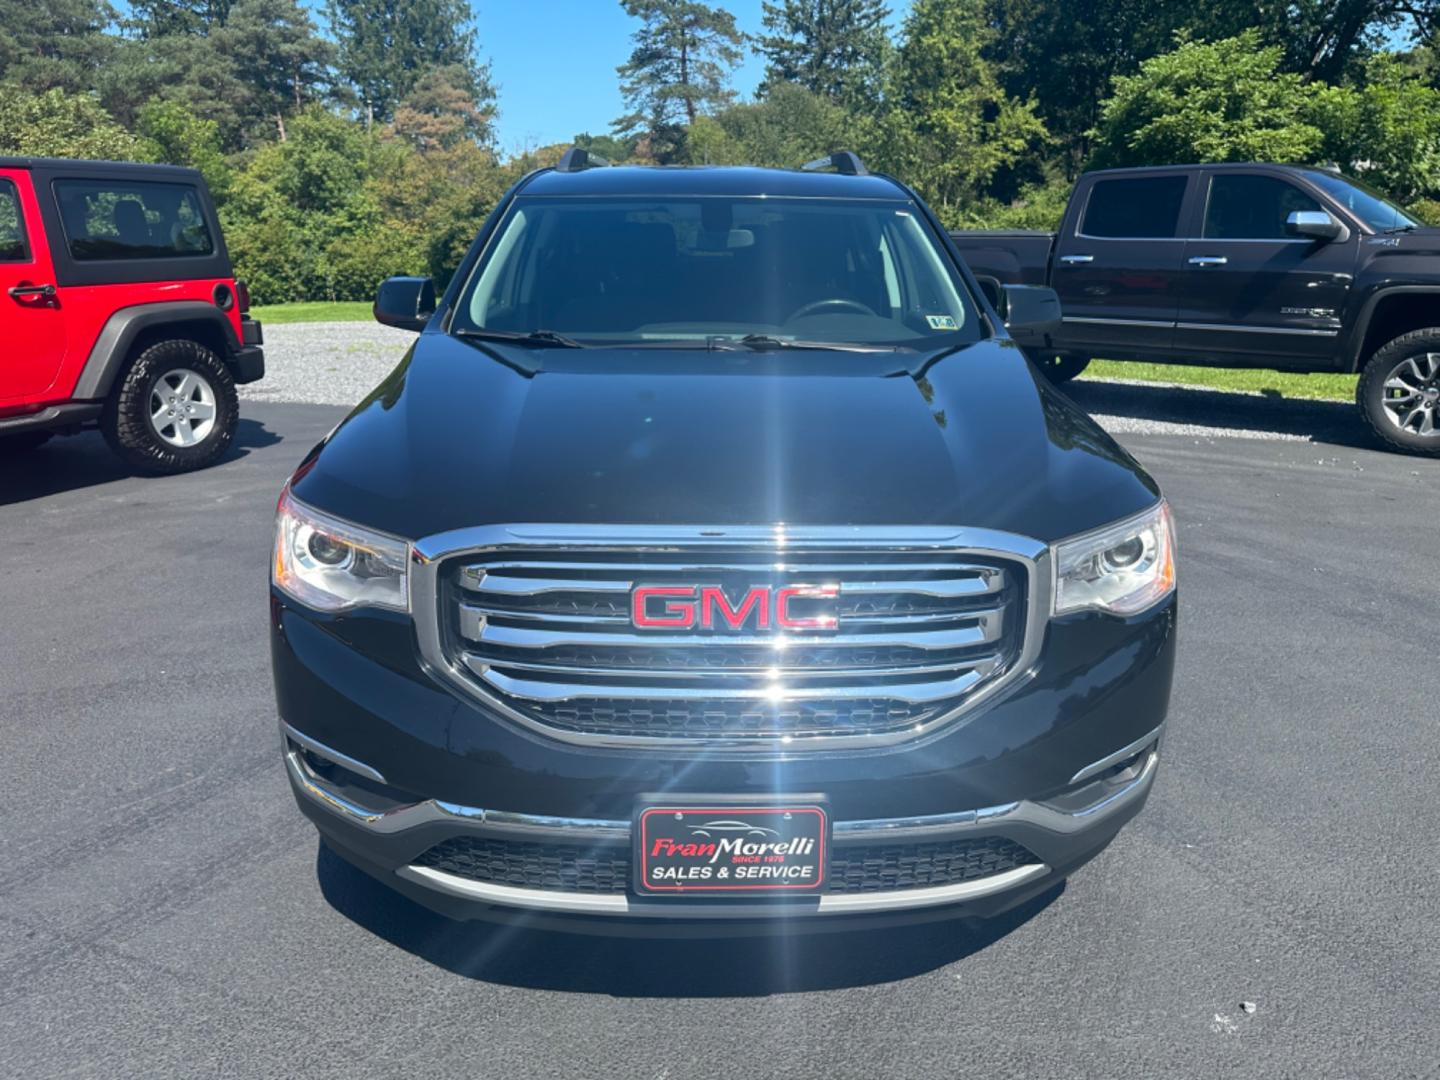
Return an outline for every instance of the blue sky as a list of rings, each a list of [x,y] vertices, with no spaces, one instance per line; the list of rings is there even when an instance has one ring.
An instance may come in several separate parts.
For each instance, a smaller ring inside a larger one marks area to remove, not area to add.
[[[615,68],[626,60],[631,48],[630,37],[638,23],[625,15],[617,0],[479,0],[473,4],[482,58],[489,60],[499,91],[498,141],[501,152],[508,155],[526,147],[567,141],[580,132],[604,133],[623,111]],[[762,0],[721,0],[744,33],[761,32]],[[733,86],[744,96],[751,94],[763,75],[764,61],[749,52],[733,76]],[[909,0],[892,0],[890,7],[897,13],[909,8]]]

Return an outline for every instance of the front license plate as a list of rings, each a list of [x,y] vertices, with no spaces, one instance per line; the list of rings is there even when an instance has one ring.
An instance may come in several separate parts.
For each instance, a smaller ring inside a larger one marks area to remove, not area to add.
[[[655,804],[641,806],[636,820],[636,888],[642,894],[787,892],[792,893],[817,892],[824,887],[828,825],[825,809],[817,804],[786,805],[782,804],[727,805],[720,801],[682,805]]]

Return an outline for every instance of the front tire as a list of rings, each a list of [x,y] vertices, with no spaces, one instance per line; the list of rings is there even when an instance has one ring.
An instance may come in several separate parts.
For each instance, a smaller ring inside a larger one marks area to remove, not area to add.
[[[1090,357],[1063,354],[1040,357],[1035,364],[1053,384],[1058,384],[1070,381],[1082,373],[1088,367]]]
[[[1408,452],[1430,456],[1440,456],[1440,328],[1427,328],[1401,335],[1378,350],[1367,363],[1357,386],[1357,405],[1374,433],[1391,447]]]

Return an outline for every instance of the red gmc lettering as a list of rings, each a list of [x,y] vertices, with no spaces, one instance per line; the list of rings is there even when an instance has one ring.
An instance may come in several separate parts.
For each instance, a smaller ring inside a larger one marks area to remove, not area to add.
[[[749,590],[737,608],[732,608],[724,590],[715,586],[707,586],[700,590],[700,625],[708,630],[714,628],[716,609],[731,629],[739,630],[743,627],[753,609],[758,609],[756,628],[768,628],[770,624],[769,607],[769,590],[763,587],[754,587]]]
[[[787,629],[834,629],[837,625],[837,618],[833,615],[824,615],[813,617],[791,617],[788,613],[788,606],[791,598],[812,599],[832,599],[838,597],[838,585],[806,585],[781,588],[776,592],[775,615],[776,624]]]
[[[740,631],[750,623],[755,630],[789,629],[798,630],[833,630],[839,625],[836,615],[797,616],[790,613],[791,600],[832,600],[838,596],[838,585],[808,584],[771,589],[763,586],[750,587],[736,603],[718,586],[640,586],[632,591],[631,623],[638,628],[657,629],[725,629]]]
[[[693,599],[695,592],[694,587],[676,586],[647,586],[634,589],[632,593],[632,622],[636,627],[653,628],[686,629],[694,627],[696,622],[696,605]],[[663,604],[664,615],[652,615],[647,611],[650,597],[686,597],[690,600],[668,600]]]

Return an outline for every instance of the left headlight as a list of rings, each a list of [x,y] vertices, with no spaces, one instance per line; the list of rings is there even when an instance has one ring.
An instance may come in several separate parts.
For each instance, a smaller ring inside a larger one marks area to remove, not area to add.
[[[410,550],[409,542],[325,515],[295,500],[287,486],[278,503],[272,573],[273,585],[300,602],[323,612],[336,612],[362,606],[409,612],[407,568]]]
[[[1058,615],[1085,609],[1096,609],[1120,615],[1134,615],[1154,605],[1174,590],[1176,581],[1174,526],[1169,506],[1163,500],[1147,512],[1054,545],[1055,589],[1054,613]]]

